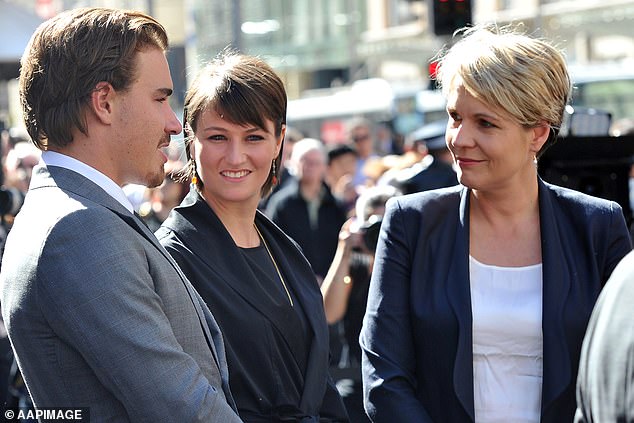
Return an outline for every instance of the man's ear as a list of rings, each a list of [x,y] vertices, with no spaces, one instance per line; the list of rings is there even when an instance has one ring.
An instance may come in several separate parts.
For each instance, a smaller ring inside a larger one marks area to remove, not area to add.
[[[113,109],[113,100],[116,93],[114,89],[110,83],[102,81],[97,84],[91,95],[91,107],[97,119],[106,124],[112,123]]]

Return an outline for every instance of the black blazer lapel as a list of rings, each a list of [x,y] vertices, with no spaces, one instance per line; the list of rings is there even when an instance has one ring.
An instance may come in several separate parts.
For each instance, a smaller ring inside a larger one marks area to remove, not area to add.
[[[469,189],[464,189],[461,194],[460,207],[460,221],[455,233],[455,242],[452,256],[447,258],[453,262],[449,269],[447,289],[447,296],[457,318],[459,327],[459,337],[454,366],[453,379],[454,388],[457,396],[462,405],[473,421],[475,420],[473,383],[473,366],[472,321],[471,301],[469,279]]]
[[[317,415],[320,409],[326,388],[329,350],[327,343],[317,343],[314,339],[328,339],[328,331],[323,308],[323,301],[314,275],[308,262],[293,243],[272,223],[266,219],[259,212],[255,222],[264,229],[263,234],[270,242],[271,247],[284,272],[288,276],[287,280],[294,292],[308,320],[313,332],[311,346],[309,354],[300,408],[306,412]]]
[[[275,327],[280,328],[280,332],[285,338],[287,334],[285,320],[274,307],[274,305],[260,300],[264,294],[257,282],[258,275],[254,274],[241,252],[222,223],[205,201],[192,189],[183,202],[169,217],[165,225],[188,240],[188,246],[193,254],[197,254],[199,259],[204,262],[217,281],[224,284],[243,298],[255,309],[268,318]],[[283,274],[287,271],[280,261],[286,253],[276,252],[271,244],[273,240],[266,232],[262,231]],[[292,346],[293,340],[286,338],[287,343]],[[222,253],[215,255],[214,250]]]

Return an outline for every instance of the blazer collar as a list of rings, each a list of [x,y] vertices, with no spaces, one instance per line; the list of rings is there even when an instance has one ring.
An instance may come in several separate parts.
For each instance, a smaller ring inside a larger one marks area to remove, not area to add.
[[[542,301],[543,363],[542,404],[542,415],[549,406],[569,386],[571,377],[569,349],[566,340],[562,317],[562,312],[570,287],[571,276],[567,266],[560,265],[566,262],[565,245],[560,237],[556,216],[560,215],[552,193],[545,182],[538,178],[538,194],[542,256],[543,297]],[[465,188],[461,193],[459,221],[455,234],[454,255],[454,265],[450,268],[447,286],[447,294],[461,328],[454,368],[454,387],[456,394],[466,411],[474,420],[473,385],[472,320],[471,299],[469,283],[469,189]]]
[[[459,221],[455,231],[453,255],[454,265],[450,266],[446,286],[449,302],[453,309],[460,328],[453,375],[454,389],[459,400],[473,421],[475,422],[473,379],[472,312],[469,279],[469,265],[468,261],[469,253],[469,189],[465,188],[461,191],[459,209]]]

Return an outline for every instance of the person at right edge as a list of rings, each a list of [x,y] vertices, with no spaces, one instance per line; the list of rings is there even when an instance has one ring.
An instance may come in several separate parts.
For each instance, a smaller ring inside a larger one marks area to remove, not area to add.
[[[575,412],[575,384],[582,340],[595,300],[618,262],[632,249],[623,211],[617,203],[546,183],[538,176],[536,161],[557,136],[572,87],[563,54],[549,42],[526,35],[514,27],[478,26],[461,30],[462,39],[441,54],[437,78],[447,99],[448,122],[445,139],[456,164],[460,186],[390,198],[382,224],[370,287],[367,309],[360,337],[365,408],[373,422],[515,422],[571,422]]]
[[[182,175],[192,180],[189,194],[172,212],[156,233],[161,243],[173,257],[213,312],[224,336],[229,374],[229,384],[241,418],[246,422],[348,422],[343,402],[328,372],[329,350],[327,325],[318,283],[310,265],[294,241],[257,209],[263,196],[267,195],[277,182],[286,127],[287,96],[283,83],[268,64],[260,59],[227,50],[202,69],[187,92],[184,108],[185,145],[188,162]]]
[[[634,321],[633,317],[634,291],[634,252],[630,252],[615,269],[598,299],[590,319],[582,347],[576,388],[577,408],[575,416],[575,423],[634,423]]]

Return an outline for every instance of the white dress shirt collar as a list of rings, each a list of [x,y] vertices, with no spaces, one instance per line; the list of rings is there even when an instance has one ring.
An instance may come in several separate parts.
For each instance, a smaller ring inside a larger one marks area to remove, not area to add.
[[[57,152],[49,151],[43,151],[40,159],[48,166],[55,166],[65,168],[74,171],[87,178],[102,188],[111,196],[132,213],[134,210],[132,204],[126,196],[122,188],[116,184],[113,180],[108,177],[94,168],[78,160],[66,155]]]

